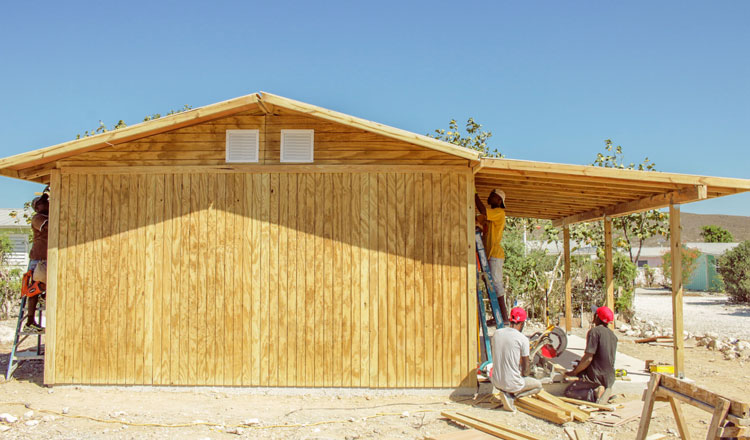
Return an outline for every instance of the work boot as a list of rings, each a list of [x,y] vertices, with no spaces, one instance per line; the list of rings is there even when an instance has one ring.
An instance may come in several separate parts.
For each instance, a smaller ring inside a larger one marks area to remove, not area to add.
[[[505,392],[501,390],[498,396],[501,401],[503,410],[510,412],[515,412],[514,399],[510,394]]]

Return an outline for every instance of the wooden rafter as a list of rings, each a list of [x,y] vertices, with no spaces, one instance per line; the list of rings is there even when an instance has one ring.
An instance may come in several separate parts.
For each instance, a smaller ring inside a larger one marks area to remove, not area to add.
[[[616,217],[648,210],[662,208],[674,204],[686,203],[706,199],[708,196],[707,185],[695,185],[694,187],[668,193],[653,196],[633,201],[615,205],[574,215],[566,218],[558,219],[553,222],[553,226],[560,226],[595,220],[606,217]]]

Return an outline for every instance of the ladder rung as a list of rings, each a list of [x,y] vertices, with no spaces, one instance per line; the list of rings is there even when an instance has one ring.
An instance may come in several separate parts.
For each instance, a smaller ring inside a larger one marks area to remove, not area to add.
[[[31,332],[19,331],[18,334],[21,335],[27,335],[31,336],[35,335],[40,336],[44,335],[46,333],[44,331],[40,333],[38,332]]]
[[[40,355],[35,352],[22,352],[20,353],[16,353],[15,356],[18,360],[43,360],[44,358],[44,354]]]

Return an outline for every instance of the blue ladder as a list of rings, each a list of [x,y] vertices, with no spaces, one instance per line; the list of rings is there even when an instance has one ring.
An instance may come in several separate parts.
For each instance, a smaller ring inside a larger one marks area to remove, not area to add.
[[[10,380],[14,372],[23,361],[30,360],[44,360],[44,354],[42,350],[42,337],[44,333],[28,332],[22,331],[24,320],[28,318],[26,311],[26,305],[27,297],[22,295],[19,311],[14,341],[8,364],[6,375],[6,380]],[[32,351],[25,351],[19,352],[18,347],[30,336],[38,336],[36,350]],[[41,326],[42,323],[42,315],[45,307],[37,307],[38,317],[38,321]]]

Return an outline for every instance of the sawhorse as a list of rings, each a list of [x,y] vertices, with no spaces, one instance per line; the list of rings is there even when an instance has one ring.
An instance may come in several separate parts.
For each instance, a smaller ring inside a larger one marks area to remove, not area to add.
[[[653,373],[643,398],[644,404],[636,440],[645,440],[647,435],[655,401],[669,401],[682,439],[687,440],[691,438],[680,405],[683,402],[704,410],[713,414],[706,439],[713,440],[724,438],[750,439],[750,403],[730,399],[706,390],[686,381],[658,373]]]

